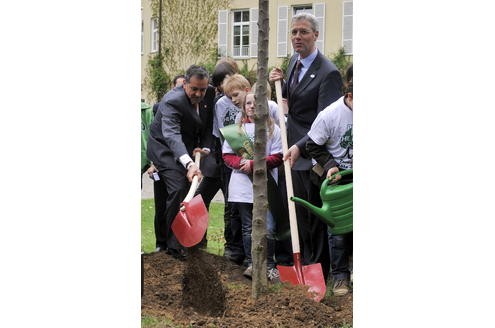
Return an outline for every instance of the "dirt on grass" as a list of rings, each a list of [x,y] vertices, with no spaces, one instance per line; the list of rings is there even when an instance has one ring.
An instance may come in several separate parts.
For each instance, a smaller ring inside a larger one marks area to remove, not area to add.
[[[327,292],[327,296],[320,302],[316,302],[309,298],[304,287],[278,283],[269,283],[268,292],[256,300],[252,298],[252,282],[242,275],[244,268],[233,263],[223,257],[198,250],[189,255],[185,261],[179,260],[163,252],[142,255],[144,274],[142,304],[141,303],[142,315],[169,319],[170,324],[155,327],[332,327],[352,326],[352,292],[343,297],[336,297]]]

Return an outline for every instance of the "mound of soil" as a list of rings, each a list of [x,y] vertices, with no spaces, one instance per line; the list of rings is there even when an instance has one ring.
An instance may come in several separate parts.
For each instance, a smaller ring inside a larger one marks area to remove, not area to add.
[[[345,323],[352,324],[352,293],[342,297],[328,296],[318,303],[308,298],[304,287],[285,284],[269,284],[269,291],[255,301],[252,297],[251,282],[242,275],[244,267],[236,265],[222,257],[201,251],[197,251],[189,255],[186,261],[181,261],[163,252],[143,255],[144,285],[141,308],[143,316],[147,315],[167,318],[177,325],[199,327],[338,327]]]

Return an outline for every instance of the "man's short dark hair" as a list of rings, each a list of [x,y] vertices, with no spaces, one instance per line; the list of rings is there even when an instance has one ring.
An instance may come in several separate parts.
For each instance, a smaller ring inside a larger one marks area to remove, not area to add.
[[[346,71],[345,77],[344,88],[344,93],[352,93],[353,91],[353,64],[351,64]]]
[[[211,79],[211,83],[214,87],[218,87],[220,86],[227,75],[232,75],[240,72],[236,63],[236,62],[230,59],[221,59],[217,64],[212,74]]]
[[[176,75],[173,80],[173,85],[175,86],[178,79],[180,78],[184,78],[186,77],[182,74],[178,75]]]
[[[209,79],[209,74],[207,70],[203,67],[198,65],[191,65],[187,70],[185,74],[185,80],[188,84],[190,81],[191,77],[195,76],[196,77],[201,80],[206,79],[204,78]]]

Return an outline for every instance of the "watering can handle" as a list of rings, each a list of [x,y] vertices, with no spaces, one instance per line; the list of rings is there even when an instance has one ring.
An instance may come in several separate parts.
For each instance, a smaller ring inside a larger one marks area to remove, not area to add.
[[[338,174],[342,176],[348,175],[353,173],[353,169],[346,169],[348,170],[340,171],[332,175],[330,179],[328,178],[324,181],[328,181],[328,182],[334,178]]]

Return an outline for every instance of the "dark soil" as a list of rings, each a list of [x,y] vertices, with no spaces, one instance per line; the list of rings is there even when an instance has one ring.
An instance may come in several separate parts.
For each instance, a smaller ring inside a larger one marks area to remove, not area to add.
[[[269,284],[268,292],[256,300],[252,298],[251,281],[242,276],[243,268],[221,257],[201,251],[190,253],[186,261],[181,261],[163,252],[143,255],[144,279],[144,294],[142,298],[142,315],[166,318],[172,321],[175,327],[183,326],[188,327],[339,327],[346,323],[352,325],[352,293],[342,297],[328,296],[318,303],[308,298],[306,290],[301,286],[292,286],[288,284]]]

